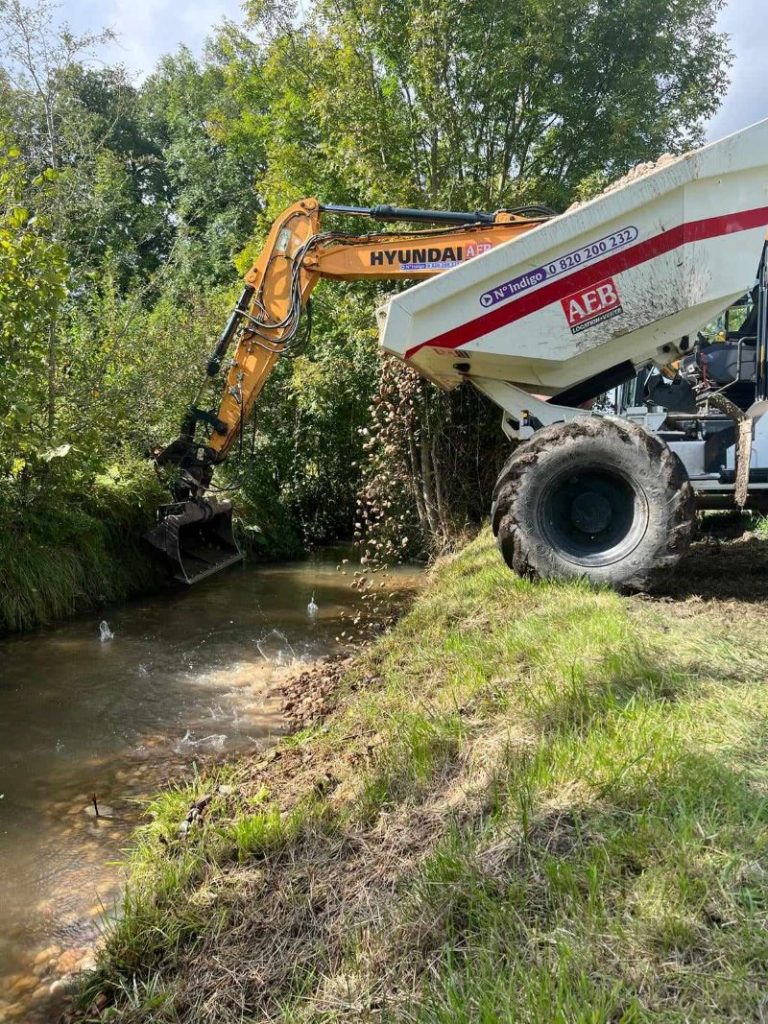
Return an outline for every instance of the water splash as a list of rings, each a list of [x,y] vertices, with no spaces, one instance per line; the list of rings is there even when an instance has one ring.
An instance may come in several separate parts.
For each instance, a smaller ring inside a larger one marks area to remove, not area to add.
[[[298,659],[296,653],[285,635],[277,629],[273,629],[266,637],[256,641],[257,648],[264,659],[268,662],[281,666],[288,664]]]
[[[197,745],[206,745],[211,749],[218,751],[224,750],[223,749],[227,739],[227,734],[214,734],[200,739]]]
[[[318,615],[319,608],[315,601],[315,596],[314,591],[311,599],[307,606],[307,612],[309,617],[313,619]]]
[[[174,744],[174,752],[181,753],[186,749],[194,745],[191,732],[187,730],[182,738]]]
[[[212,750],[217,751],[222,751],[227,739],[227,734],[213,734],[202,737],[199,739],[194,739],[191,731],[187,730],[182,738],[176,742],[173,749],[175,753],[182,754],[186,751],[200,747],[206,747]]]
[[[99,638],[102,643],[112,640],[114,638],[114,634],[105,620],[101,620],[99,627]]]

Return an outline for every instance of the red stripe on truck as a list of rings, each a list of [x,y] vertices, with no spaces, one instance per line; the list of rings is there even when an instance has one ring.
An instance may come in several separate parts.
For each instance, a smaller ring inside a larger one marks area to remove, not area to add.
[[[405,358],[410,359],[424,347],[458,348],[500,328],[514,322],[597,282],[625,271],[689,243],[768,225],[768,206],[685,223],[662,232],[628,249],[585,267],[461,325],[417,345],[406,351]]]

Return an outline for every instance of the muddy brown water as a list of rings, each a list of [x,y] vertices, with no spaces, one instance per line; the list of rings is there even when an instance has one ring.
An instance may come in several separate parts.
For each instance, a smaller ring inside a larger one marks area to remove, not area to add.
[[[119,862],[132,830],[142,817],[142,798],[171,777],[187,774],[203,759],[257,749],[282,731],[276,685],[299,663],[338,651],[340,634],[359,610],[361,598],[351,586],[353,562],[337,568],[350,551],[324,550],[305,562],[232,569],[188,589],[136,602],[47,630],[0,641],[0,1021],[53,1021],[64,1002],[67,978],[92,962],[92,950],[105,923],[118,907],[122,876]],[[415,567],[403,567],[388,576],[387,589],[396,595],[412,588],[419,573]],[[100,641],[100,618],[106,618],[114,638]],[[94,793],[101,811],[113,817],[95,819],[92,803]],[[307,609],[314,595],[317,612]]]

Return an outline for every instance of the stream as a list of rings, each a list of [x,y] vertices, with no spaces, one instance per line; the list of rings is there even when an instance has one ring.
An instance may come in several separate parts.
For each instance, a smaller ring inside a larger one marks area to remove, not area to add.
[[[119,899],[122,879],[119,862],[133,828],[142,820],[142,800],[173,776],[187,775],[199,760],[257,750],[281,733],[280,699],[274,690],[296,664],[337,652],[341,632],[360,608],[361,598],[351,585],[353,569],[349,550],[325,549],[304,562],[253,565],[224,572],[193,587],[145,599],[45,630],[0,641],[0,1021],[53,1022],[66,999],[67,976],[92,964],[93,946]],[[417,569],[405,566],[387,576],[387,587],[395,596],[415,586]],[[94,794],[101,813],[112,817],[95,817]]]

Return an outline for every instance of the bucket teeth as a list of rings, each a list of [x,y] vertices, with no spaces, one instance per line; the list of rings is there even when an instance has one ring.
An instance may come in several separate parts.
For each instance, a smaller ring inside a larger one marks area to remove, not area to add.
[[[176,568],[174,578],[181,582],[192,584],[240,560],[243,556],[232,533],[232,509],[231,502],[199,499],[164,506],[159,512],[159,525],[144,535],[147,541],[170,560]]]

